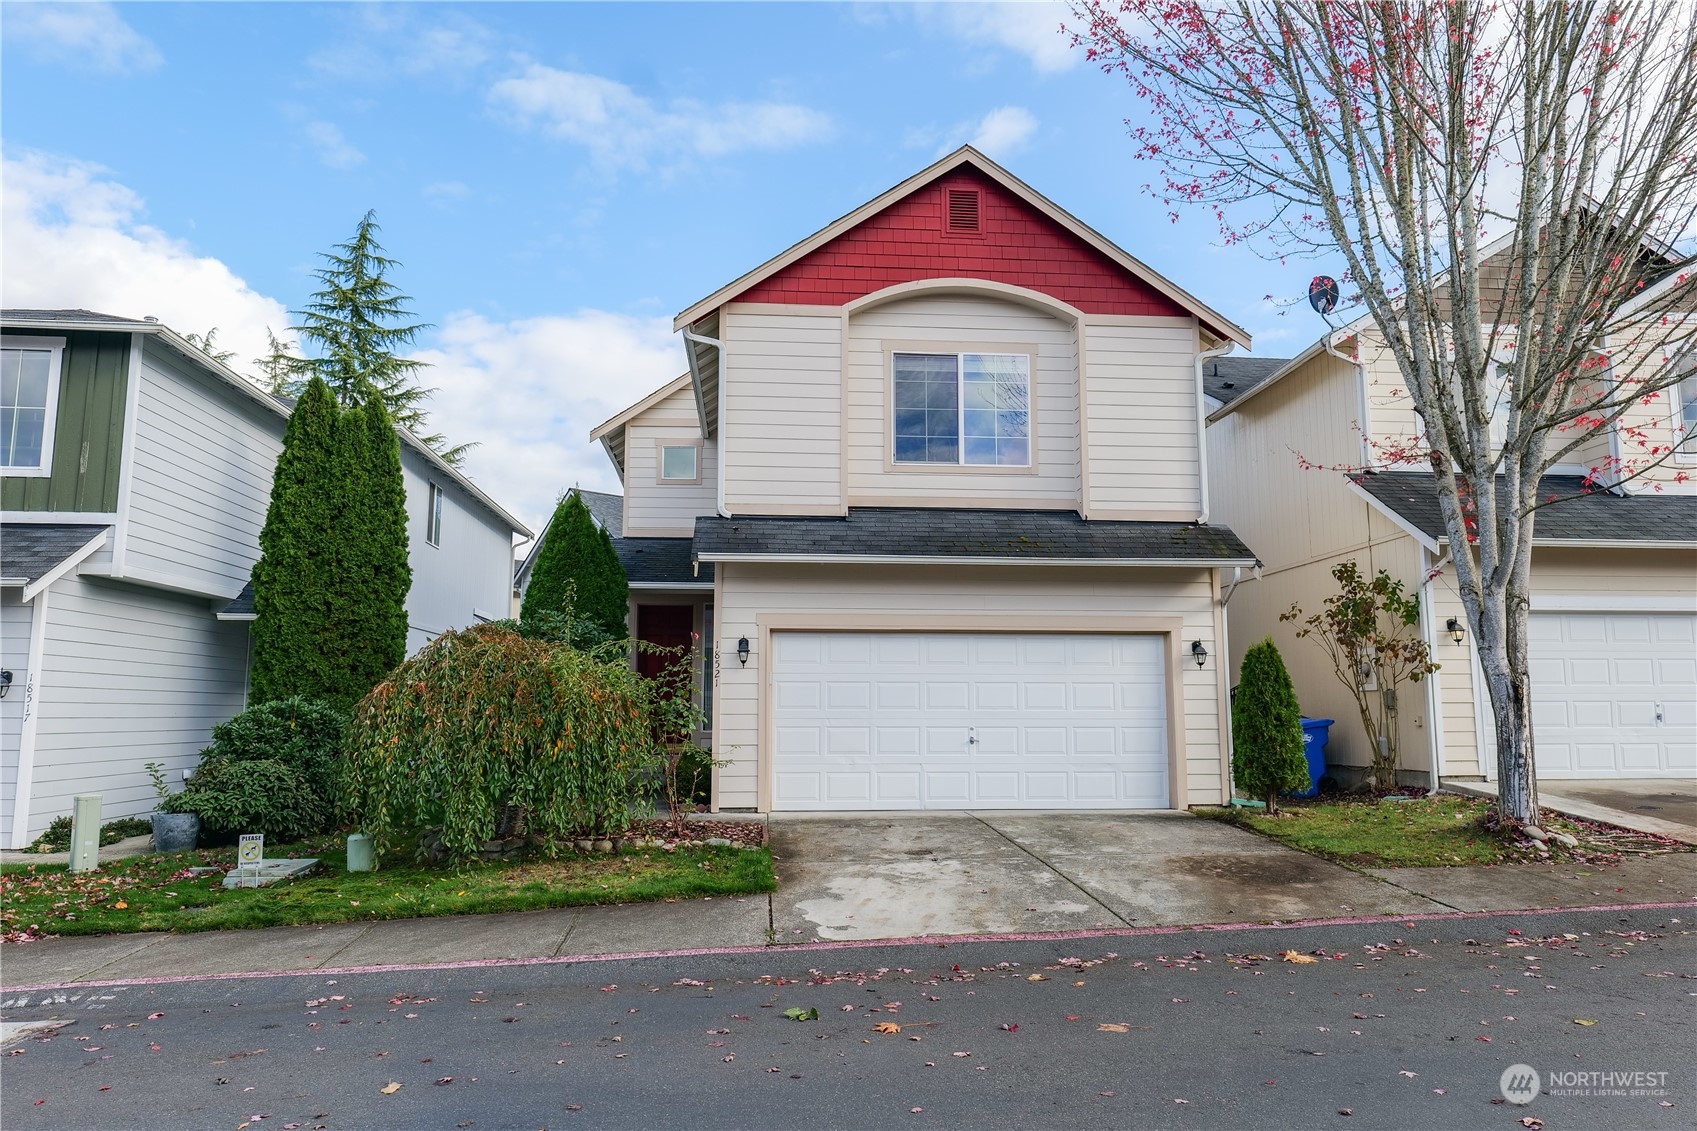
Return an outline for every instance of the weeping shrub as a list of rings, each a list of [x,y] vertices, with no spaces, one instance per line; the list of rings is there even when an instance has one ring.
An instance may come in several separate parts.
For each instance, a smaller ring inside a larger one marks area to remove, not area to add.
[[[443,635],[393,671],[357,706],[349,728],[342,772],[343,815],[372,836],[380,852],[394,847],[397,838],[437,825],[450,861],[470,862],[493,834],[507,805],[524,806],[530,833],[541,836],[552,851],[571,836],[611,836],[627,827],[642,771],[656,755],[648,689],[619,649],[584,651],[555,640],[523,636],[508,625],[482,624]]]

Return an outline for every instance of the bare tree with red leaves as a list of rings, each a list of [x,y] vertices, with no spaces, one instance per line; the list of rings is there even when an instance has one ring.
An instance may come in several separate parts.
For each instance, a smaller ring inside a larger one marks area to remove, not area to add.
[[[1538,510],[1561,501],[1539,493],[1540,477],[1603,437],[1614,443],[1587,483],[1603,490],[1646,478],[1683,440],[1642,426],[1645,404],[1666,404],[1692,350],[1686,312],[1696,309],[1697,274],[1683,251],[1697,206],[1697,8],[1669,3],[1436,0],[1074,0],[1074,39],[1104,71],[1124,77],[1149,113],[1129,123],[1139,154],[1163,171],[1149,191],[1172,205],[1210,208],[1229,242],[1247,241],[1267,255],[1335,258],[1376,344],[1394,357],[1422,426],[1419,437],[1379,443],[1374,462],[1430,462],[1456,574],[1494,714],[1500,811],[1515,823],[1537,820],[1527,636],[1533,529]]]

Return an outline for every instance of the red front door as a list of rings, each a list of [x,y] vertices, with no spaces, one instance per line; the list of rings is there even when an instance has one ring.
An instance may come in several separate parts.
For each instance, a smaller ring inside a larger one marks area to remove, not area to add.
[[[667,655],[644,650],[638,652],[637,669],[643,676],[652,678],[676,661],[681,652],[691,649],[694,623],[694,607],[673,605],[639,605],[637,611],[637,635],[639,640],[670,651]]]

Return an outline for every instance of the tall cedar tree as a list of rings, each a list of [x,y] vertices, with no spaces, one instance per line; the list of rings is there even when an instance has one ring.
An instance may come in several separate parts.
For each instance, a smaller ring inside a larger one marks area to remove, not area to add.
[[[344,407],[381,399],[392,420],[415,435],[450,464],[457,465],[471,444],[448,448],[441,434],[423,434],[429,420],[423,405],[434,390],[418,384],[418,375],[426,363],[399,355],[429,324],[412,322],[411,299],[387,278],[399,262],[384,255],[374,211],[368,211],[361,219],[352,238],[321,256],[327,265],[314,273],[322,287],[299,314],[301,324],[289,328],[317,350],[315,359],[279,360],[273,338],[273,356],[264,360],[267,373],[281,373],[298,385],[301,373],[323,377]]]
[[[1232,708],[1233,745],[1232,766],[1235,783],[1251,796],[1264,798],[1269,812],[1277,812],[1277,795],[1282,790],[1302,790],[1311,785],[1305,757],[1300,710],[1293,684],[1275,643],[1269,637],[1246,651]]]
[[[528,620],[544,612],[565,613],[594,621],[615,639],[625,639],[629,591],[628,580],[607,532],[596,523],[577,493],[571,490],[561,499],[546,531],[521,607],[521,617]]]
[[[257,618],[254,624],[251,700],[256,703],[297,695],[349,709],[405,656],[405,599],[410,586],[405,507],[398,438],[380,401],[342,411],[326,383],[315,377],[308,381],[291,417],[274,477],[271,501],[260,539],[262,556],[253,571]]]

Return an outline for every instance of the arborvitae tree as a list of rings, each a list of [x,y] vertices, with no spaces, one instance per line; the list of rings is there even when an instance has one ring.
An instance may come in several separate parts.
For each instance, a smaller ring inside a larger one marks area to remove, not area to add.
[[[314,377],[304,386],[290,418],[275,471],[267,517],[260,536],[261,557],[252,572],[257,620],[253,623],[250,701],[257,703],[297,695],[349,705],[353,700],[343,694],[336,636],[335,591],[338,553],[335,538],[340,500],[330,488],[336,481],[339,409],[328,385]]]
[[[625,639],[629,591],[628,580],[607,532],[597,524],[575,490],[562,497],[549,524],[530,578],[520,614],[527,621],[543,613],[564,613],[591,620],[616,639]]]
[[[374,211],[365,213],[351,238],[321,256],[327,265],[315,273],[322,287],[300,313],[301,325],[291,327],[318,355],[304,361],[307,371],[325,379],[345,407],[380,398],[393,421],[413,433],[450,463],[457,465],[471,445],[447,448],[441,434],[423,434],[428,420],[423,404],[433,390],[419,385],[417,377],[425,362],[399,356],[398,351],[411,345],[428,324],[411,322],[410,299],[386,277],[399,263],[383,255]]]
[[[1279,791],[1306,789],[1310,783],[1305,755],[1300,709],[1291,679],[1274,642],[1269,637],[1249,648],[1243,660],[1238,687],[1232,703],[1233,748],[1232,763],[1234,782],[1252,796],[1265,798],[1269,814],[1276,812]]]
[[[405,602],[410,583],[405,503],[398,438],[379,400],[343,412],[323,380],[310,378],[292,415],[274,479],[272,498],[261,540],[262,557],[253,570],[256,609],[250,699],[256,703],[297,695],[349,709],[405,657],[406,634]]]
[[[398,436],[381,401],[374,399],[344,413],[339,424],[339,453],[347,473],[339,480],[342,522],[335,535],[343,556],[342,576],[348,688],[360,698],[405,658],[407,635],[406,601],[411,581],[406,501]]]

